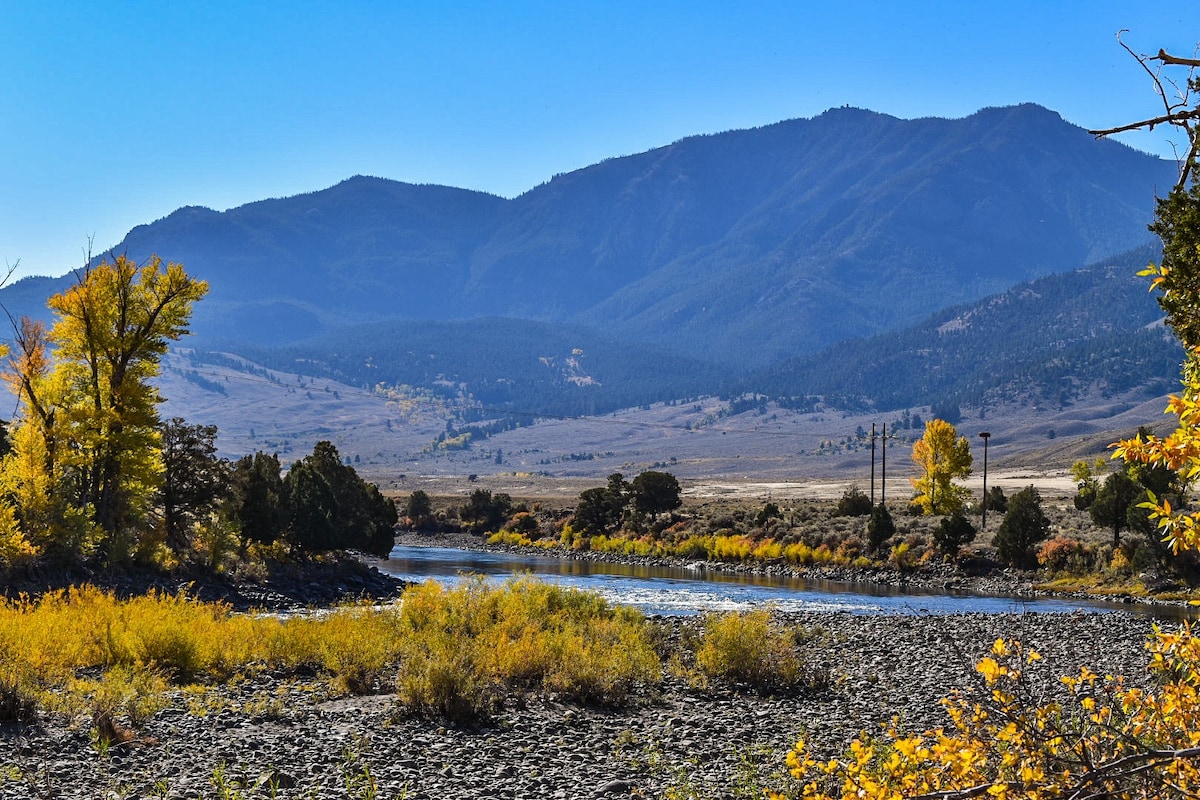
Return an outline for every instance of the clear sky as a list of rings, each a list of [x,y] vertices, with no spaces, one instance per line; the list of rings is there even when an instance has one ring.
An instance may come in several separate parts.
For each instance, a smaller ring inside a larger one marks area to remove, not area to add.
[[[657,1],[335,2],[73,2],[0,0],[0,265],[21,262],[19,274],[60,274],[80,265],[90,236],[98,253],[118,243],[132,226],[153,221],[186,204],[224,210],[251,201],[322,189],[356,174],[456,186],[514,197],[559,173],[669,143],[687,135],[763,125],[848,104],[904,117],[963,117],[982,107],[1036,101],[1084,127],[1108,126],[1160,113],[1148,78],[1115,41],[1118,29],[1138,52],[1193,53],[1200,38],[1200,2],[1128,0],[900,2],[752,2]],[[1124,139],[1140,149],[1171,156],[1163,133]]]

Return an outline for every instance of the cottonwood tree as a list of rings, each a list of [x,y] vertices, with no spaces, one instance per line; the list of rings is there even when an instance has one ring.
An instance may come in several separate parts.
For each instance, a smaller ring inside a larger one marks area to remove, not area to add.
[[[207,284],[188,276],[180,264],[164,264],[156,255],[140,266],[123,255],[83,269],[72,287],[47,301],[56,321],[48,331],[39,323],[24,319],[15,326],[14,347],[5,367],[5,380],[19,398],[13,433],[13,450],[4,460],[2,471],[16,522],[27,539],[63,550],[83,550],[96,538],[110,546],[110,555],[120,558],[145,530],[145,521],[162,480],[157,408],[161,398],[152,383],[169,343],[186,334],[192,307],[207,291]]]
[[[965,436],[959,438],[953,425],[941,419],[933,419],[926,422],[924,436],[915,442],[912,451],[912,459],[918,470],[917,476],[911,479],[916,493],[914,500],[925,514],[949,514],[961,509],[969,494],[965,488],[955,484],[953,480],[967,477],[971,473],[972,459],[969,443]]]
[[[207,283],[189,277],[178,263],[163,264],[157,255],[141,266],[124,256],[83,271],[72,288],[50,298],[48,305],[57,317],[49,336],[54,345],[54,379],[50,402],[57,409],[61,431],[59,442],[70,441],[71,448],[61,448],[56,459],[69,473],[78,507],[93,507],[95,522],[110,535],[125,531],[142,519],[161,479],[157,408],[161,398],[151,382],[170,343],[187,333],[192,305],[207,293]]]

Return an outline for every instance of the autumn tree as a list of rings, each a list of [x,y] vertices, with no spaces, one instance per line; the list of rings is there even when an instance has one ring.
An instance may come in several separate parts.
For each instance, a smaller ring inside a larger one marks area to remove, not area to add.
[[[924,436],[913,444],[912,459],[918,470],[917,476],[911,479],[916,495],[914,500],[925,514],[948,514],[961,509],[969,495],[965,488],[955,484],[953,480],[967,477],[971,473],[972,459],[968,440],[964,437],[959,437],[953,425],[941,419],[933,419],[926,422]]]
[[[39,323],[22,320],[17,327],[14,352],[7,362],[6,379],[20,401],[14,427],[14,451],[5,459],[4,472],[21,526],[35,537],[63,537],[82,547],[92,524],[117,557],[145,530],[145,521],[163,479],[157,409],[161,399],[152,383],[168,345],[186,333],[193,304],[207,293],[207,284],[188,276],[179,264],[164,264],[156,255],[140,266],[123,255],[77,273],[75,285],[47,301],[56,319],[48,332]]]
[[[59,410],[62,428],[60,439],[72,443],[59,457],[73,486],[77,506],[94,508],[94,521],[110,536],[140,523],[161,480],[157,407],[162,400],[152,383],[169,343],[187,333],[192,305],[207,293],[207,283],[189,277],[178,263],[164,265],[156,255],[140,266],[123,255],[84,271],[74,286],[48,301],[57,318],[50,332],[56,362],[53,403]]]
[[[1164,468],[1179,476],[1176,493],[1183,496],[1200,472],[1200,186],[1195,179],[1200,170],[1200,59],[1175,56],[1161,50],[1155,55],[1139,55],[1126,47],[1152,79],[1163,108],[1163,114],[1094,133],[1098,136],[1170,124],[1187,137],[1178,180],[1168,196],[1158,200],[1152,230],[1162,239],[1163,253],[1161,264],[1151,264],[1139,274],[1150,277],[1152,290],[1158,290],[1158,302],[1166,313],[1167,323],[1179,338],[1185,349],[1181,392],[1170,398],[1167,410],[1178,418],[1177,429],[1162,439],[1141,429],[1135,437],[1118,443],[1113,455],[1133,464]],[[1173,550],[1194,549],[1200,544],[1200,511],[1190,510],[1151,489],[1148,500],[1149,516]]]
[[[1077,485],[1077,493],[1073,502],[1077,510],[1087,510],[1095,500],[1100,487],[1100,476],[1106,472],[1109,466],[1108,460],[1104,457],[1100,457],[1093,461],[1079,460],[1073,463],[1070,472]]]

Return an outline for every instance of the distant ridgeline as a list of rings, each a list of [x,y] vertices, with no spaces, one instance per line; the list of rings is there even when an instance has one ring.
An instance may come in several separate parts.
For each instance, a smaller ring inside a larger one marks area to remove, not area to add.
[[[904,120],[850,107],[759,128],[696,137],[563,174],[511,200],[468,190],[356,176],[324,191],[253,203],[223,212],[189,206],[133,231],[112,250],[140,261],[157,252],[210,284],[210,294],[194,313],[191,347],[237,354],[286,373],[308,372],[364,386],[409,384],[471,399],[493,416],[584,415],[692,396],[762,393],[800,407],[818,401],[894,408],[1029,395],[1064,403],[1086,388],[1119,391],[1150,371],[1171,387],[1179,353],[1157,328],[1154,301],[1134,274],[1150,253],[1112,256],[1149,243],[1155,189],[1173,184],[1175,164],[1093,136],[1042,107],[1027,105],[982,110],[966,118]],[[9,313],[45,317],[45,298],[74,279],[26,279],[0,291],[0,301]]]
[[[1084,269],[1027,282],[977,303],[945,309],[917,325],[902,330],[838,343],[819,353],[792,359],[746,376],[738,388],[775,397],[818,395],[840,408],[871,407],[893,409],[921,406],[980,406],[1002,401],[1027,401],[1062,407],[1091,389],[1110,394],[1142,386],[1150,396],[1176,389],[1183,348],[1162,322],[1163,313],[1137,271],[1159,256],[1157,248],[1146,246]]]

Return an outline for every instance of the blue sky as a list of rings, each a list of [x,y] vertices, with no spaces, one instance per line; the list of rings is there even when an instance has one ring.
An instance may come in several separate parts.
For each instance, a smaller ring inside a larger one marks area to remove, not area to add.
[[[1084,127],[1112,125],[1160,112],[1147,77],[1115,41],[1119,28],[1137,51],[1192,54],[1200,37],[1200,2],[1089,2],[634,2],[144,2],[106,3],[0,0],[0,265],[21,262],[19,274],[61,274],[81,264],[89,236],[98,252],[117,244],[131,228],[192,204],[219,209],[328,187],[354,174],[457,186],[513,197],[554,176],[614,156],[638,152],[691,135],[767,124],[849,104],[904,117],[963,117],[982,107],[1037,101]],[[1135,147],[1170,156],[1164,133],[1124,138]]]

